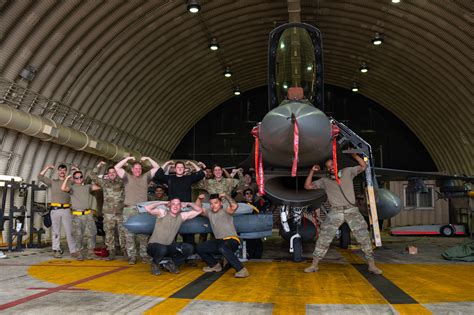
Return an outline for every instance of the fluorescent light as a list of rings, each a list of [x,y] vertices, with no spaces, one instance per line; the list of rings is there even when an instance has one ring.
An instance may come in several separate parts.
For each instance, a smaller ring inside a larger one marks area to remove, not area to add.
[[[382,35],[377,32],[376,32],[372,40],[373,45],[381,45],[383,43],[383,39]]]
[[[210,44],[209,43],[209,48],[214,51],[218,50],[220,47],[216,39],[217,38],[212,38]]]
[[[199,3],[199,1],[195,0],[188,0],[187,4],[187,8],[188,12],[193,13],[198,13],[200,11],[201,7]]]
[[[358,86],[356,82],[353,82],[353,85],[351,91],[354,92],[358,92],[359,90]]]
[[[367,73],[368,71],[368,67],[366,63],[364,62],[360,65],[359,70],[359,71],[363,73]]]
[[[224,76],[228,78],[232,76],[232,73],[230,67],[226,67],[224,72]]]

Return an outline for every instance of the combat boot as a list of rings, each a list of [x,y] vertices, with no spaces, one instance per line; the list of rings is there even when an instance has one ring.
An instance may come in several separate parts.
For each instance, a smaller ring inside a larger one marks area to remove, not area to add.
[[[304,272],[307,273],[315,272],[319,271],[319,265],[318,267],[319,262],[319,258],[315,257],[313,257],[313,261],[311,265],[311,266],[308,267],[304,269]]]
[[[172,260],[169,260],[169,261],[163,264],[163,267],[171,273],[176,274],[180,273],[179,269],[178,268]]]
[[[383,273],[380,269],[376,267],[375,263],[373,258],[369,258],[367,261],[369,274],[370,273],[379,275]]]
[[[222,271],[222,266],[218,263],[212,267],[204,267],[203,270],[205,272],[218,272]]]
[[[245,278],[249,276],[249,272],[248,271],[245,267],[243,268],[237,272],[236,271],[235,277],[238,278]]]
[[[53,257],[56,258],[62,258],[62,254],[61,251],[57,250],[54,250],[53,253]]]
[[[76,259],[79,261],[84,261],[84,257],[81,251],[77,251],[76,253],[77,253]]]
[[[128,264],[131,265],[135,265],[136,263],[136,258],[134,257],[132,257],[128,259]]]
[[[160,267],[160,266],[156,264],[152,261],[151,266],[151,274],[154,275],[159,275],[161,274]]]
[[[145,257],[141,256],[141,262],[145,264],[147,264],[151,263],[152,259],[149,257]]]
[[[93,260],[95,256],[95,252],[94,254],[93,250],[87,250],[85,256],[84,254],[85,259],[89,260]]]

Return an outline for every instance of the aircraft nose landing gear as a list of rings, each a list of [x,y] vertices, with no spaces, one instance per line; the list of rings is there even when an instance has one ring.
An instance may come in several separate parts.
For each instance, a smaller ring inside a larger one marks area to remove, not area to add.
[[[303,213],[308,207],[294,207],[283,205],[280,210],[281,224],[280,235],[290,243],[289,251],[292,255],[293,261],[298,262],[303,261],[302,252],[302,242],[313,240],[316,234],[316,229],[313,223],[309,219],[304,218]]]

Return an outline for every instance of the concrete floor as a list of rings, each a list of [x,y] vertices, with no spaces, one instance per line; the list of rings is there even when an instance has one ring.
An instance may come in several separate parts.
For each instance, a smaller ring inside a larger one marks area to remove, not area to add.
[[[150,276],[148,264],[140,263],[131,267],[123,259],[110,262],[99,260],[78,262],[67,256],[62,259],[52,259],[50,248],[28,249],[20,253],[7,253],[8,258],[0,260],[0,314],[9,314],[212,314],[448,314],[474,314],[474,264],[445,261],[439,255],[447,248],[468,241],[466,238],[416,237],[394,237],[384,236],[383,247],[377,250],[376,255],[379,267],[384,271],[383,277],[367,274],[358,249],[344,250],[332,247],[320,267],[320,272],[306,275],[302,271],[308,264],[314,244],[305,244],[304,248],[307,261],[302,263],[290,262],[285,242],[277,238],[268,239],[265,243],[264,259],[246,262],[251,275],[248,279],[233,278],[234,270],[228,270],[219,274],[203,274],[200,260],[197,267],[184,266],[178,275],[164,273],[160,276]],[[404,249],[410,244],[418,247],[419,255],[408,255]]]

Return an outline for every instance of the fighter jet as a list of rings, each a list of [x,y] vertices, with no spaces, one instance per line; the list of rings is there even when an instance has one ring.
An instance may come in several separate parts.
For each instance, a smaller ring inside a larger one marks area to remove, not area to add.
[[[268,112],[260,123],[253,128],[252,134],[255,138],[255,145],[252,156],[260,192],[279,205],[282,225],[281,235],[290,241],[290,251],[295,261],[301,261],[301,241],[314,239],[316,230],[313,224],[308,221],[302,224],[303,215],[306,211],[317,208],[323,209],[326,196],[323,190],[304,190],[304,182],[310,168],[315,164],[323,165],[328,158],[332,158],[340,168],[351,165],[346,153],[356,153],[362,155],[368,166],[364,178],[356,191],[365,201],[360,203],[359,208],[367,208],[376,245],[381,246],[378,220],[391,218],[399,213],[402,208],[400,198],[389,190],[379,188],[373,166],[372,152],[369,144],[347,126],[324,113],[324,84],[323,51],[321,33],[316,27],[303,23],[287,23],[276,28],[270,33],[268,49]],[[350,242],[350,231],[347,226],[341,232],[341,246],[346,247]],[[393,170],[377,169],[382,174],[394,175]],[[431,177],[441,174],[430,172]],[[319,176],[327,176],[323,170]]]
[[[251,131],[256,140],[252,158],[256,172],[259,191],[279,206],[282,224],[281,235],[290,241],[290,249],[294,261],[302,261],[302,241],[313,240],[316,233],[316,227],[311,221],[303,221],[304,213],[318,208],[324,210],[326,198],[324,190],[304,190],[304,182],[310,168],[315,164],[323,165],[329,157],[336,161],[340,169],[350,165],[351,160],[346,157],[347,153],[356,153],[362,155],[368,164],[364,179],[360,178],[361,184],[356,192],[361,198],[360,208],[367,208],[376,245],[381,246],[378,219],[387,219],[399,213],[401,209],[401,199],[389,190],[378,188],[377,181],[374,170],[370,144],[346,126],[324,113],[324,84],[323,51],[321,33],[316,27],[303,23],[287,23],[276,28],[270,33],[268,49],[268,112],[260,123]],[[251,215],[242,216],[242,224],[236,224],[239,232],[260,236],[271,234],[271,214],[264,219]],[[155,220],[145,213],[131,219],[125,224],[127,228],[136,233],[151,233]],[[199,233],[208,232],[207,223],[197,218],[183,227],[182,233]],[[347,247],[350,242],[350,229],[343,225],[340,238],[342,247]],[[327,176],[326,172],[319,172],[319,176]]]
[[[294,252],[294,261],[301,260],[301,240],[312,240],[316,230],[312,222],[301,223],[304,212],[310,209],[323,208],[326,197],[324,190],[304,190],[304,181],[310,168],[315,164],[323,165],[328,158],[332,158],[336,161],[341,161],[341,151],[361,153],[371,167],[372,162],[370,145],[344,125],[324,113],[324,84],[323,51],[321,33],[316,27],[303,23],[289,23],[277,27],[270,33],[268,51],[268,87],[269,111],[252,132],[255,139],[254,157],[256,174],[260,192],[279,205],[283,230],[281,234],[290,240],[290,252]],[[386,217],[385,212],[390,212],[390,216],[397,214],[402,207],[398,197],[386,190],[378,190],[378,202],[382,217]],[[375,177],[370,166],[365,175],[374,200],[372,207],[372,219],[378,222],[373,191]],[[343,239],[347,239],[347,228]]]

